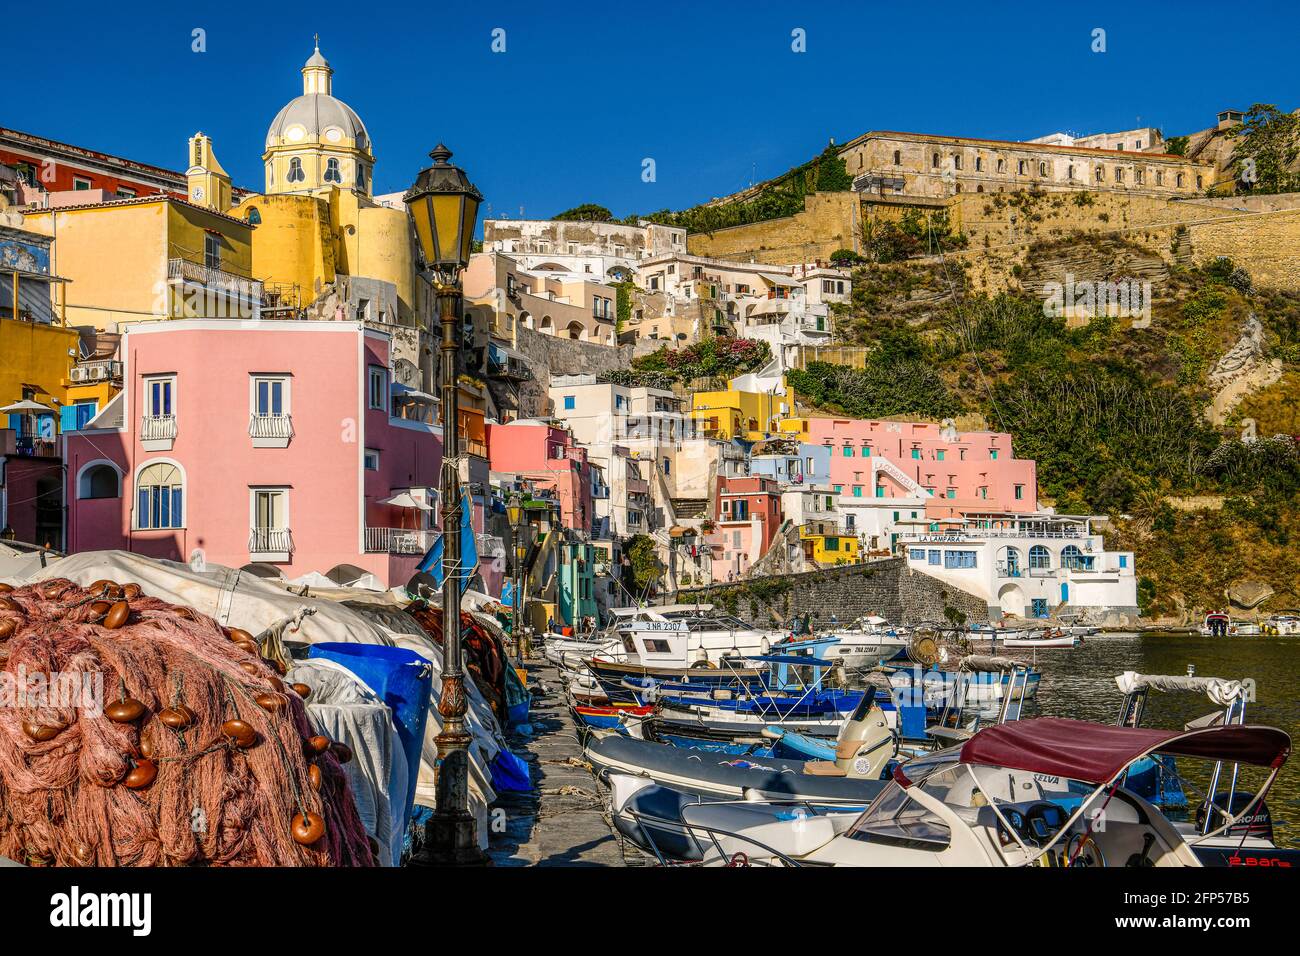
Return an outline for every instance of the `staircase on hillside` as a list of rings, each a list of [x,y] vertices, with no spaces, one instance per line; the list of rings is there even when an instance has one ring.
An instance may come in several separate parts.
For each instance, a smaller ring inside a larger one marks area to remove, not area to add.
[[[1194,252],[1189,232],[1186,226],[1179,226],[1173,233],[1171,240],[1171,251],[1174,261],[1183,267],[1190,268],[1194,266]]]

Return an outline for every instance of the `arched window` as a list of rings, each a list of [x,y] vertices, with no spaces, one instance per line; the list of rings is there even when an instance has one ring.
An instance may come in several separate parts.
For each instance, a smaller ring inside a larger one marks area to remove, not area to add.
[[[300,157],[292,157],[289,162],[289,169],[286,178],[289,183],[305,181],[305,175]]]
[[[550,315],[544,315],[541,320],[539,330],[544,333],[554,334],[554,328],[553,321]]]
[[[119,498],[121,494],[120,472],[112,465],[106,462],[88,465],[80,472],[77,495],[79,499],[96,499]]]
[[[1029,555],[1029,566],[1031,570],[1046,570],[1050,568],[1050,554],[1047,548],[1041,545],[1036,545],[1030,548]]]
[[[897,165],[901,165],[901,150],[895,150],[893,154],[893,164],[897,166]]]
[[[246,221],[251,225],[259,225],[262,221],[259,210],[255,207],[249,207],[246,213]]]
[[[1103,182],[1105,179],[1105,172],[1103,167],[1098,166],[1095,173],[1095,177],[1097,182]]]
[[[1047,164],[1044,162],[1039,162],[1039,177],[1047,177]]]
[[[1085,562],[1082,553],[1078,547],[1074,545],[1068,545],[1061,551],[1061,559],[1063,567],[1075,570],[1085,570]]]
[[[998,557],[998,571],[1006,577],[1019,577],[1022,569],[1022,558],[1018,549],[1010,545],[1002,549]]]
[[[940,165],[940,154],[936,152],[932,154],[932,167],[937,169]]]
[[[1176,187],[1181,188],[1184,184],[1184,174],[1179,172],[1176,176]]]
[[[171,462],[162,461],[147,465],[140,470],[136,480],[137,501],[135,523],[136,529],[179,528],[184,526],[184,509],[183,478],[179,468]]]
[[[326,167],[324,174],[324,181],[328,182],[341,183],[342,179],[338,158],[327,158]]]

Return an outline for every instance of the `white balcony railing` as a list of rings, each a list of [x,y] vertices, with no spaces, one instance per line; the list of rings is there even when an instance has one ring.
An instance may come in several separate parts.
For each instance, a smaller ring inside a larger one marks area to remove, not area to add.
[[[195,283],[203,286],[260,306],[263,295],[264,287],[261,281],[231,273],[217,267],[196,263],[182,258],[175,258],[168,261],[168,280]]]
[[[251,414],[249,424],[249,434],[255,447],[286,447],[293,435],[291,416],[285,414],[273,415]]]
[[[146,415],[142,417],[140,429],[140,440],[145,443],[165,443],[165,448],[170,448],[170,443],[176,438],[177,432],[176,415]]]
[[[261,527],[250,529],[250,533],[248,549],[252,558],[267,558],[285,560],[293,553],[294,548],[291,533],[288,528],[271,528]]]
[[[366,553],[381,553],[415,555],[424,555],[431,547],[438,532],[434,530],[415,530],[375,527],[366,527],[364,537],[364,549]]]

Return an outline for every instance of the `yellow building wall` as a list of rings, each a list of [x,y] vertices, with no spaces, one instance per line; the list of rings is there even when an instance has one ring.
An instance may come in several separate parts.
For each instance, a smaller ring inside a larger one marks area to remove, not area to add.
[[[253,229],[245,224],[231,223],[229,219],[189,205],[168,204],[168,258],[181,258],[200,264],[205,263],[205,235],[219,234],[221,245],[221,269],[226,272],[253,279]]]
[[[67,324],[106,328],[118,323],[154,320],[176,313],[167,290],[168,259],[184,259],[203,265],[205,235],[215,233],[221,235],[223,271],[251,278],[253,265],[252,228],[198,207],[161,200],[153,202],[62,210],[42,210],[26,214],[26,225],[36,231],[54,238],[51,269],[68,280],[65,288]]]
[[[52,405],[57,419],[60,407],[68,401],[66,383],[77,353],[79,336],[75,329],[0,318],[0,407],[22,400],[24,385],[38,389],[35,400],[43,404],[51,404],[51,399],[57,399],[60,405]],[[0,416],[0,427],[7,427],[7,416]]]
[[[858,560],[859,540],[853,535],[828,535],[806,534],[801,531],[801,541],[813,543],[812,558],[819,564],[835,564],[854,563]],[[838,546],[835,550],[828,549],[827,542],[830,538],[838,541]]]
[[[416,265],[409,220],[405,209],[371,206],[358,208],[358,225],[356,236],[348,238],[357,245],[355,251],[348,258],[358,264],[355,274],[392,283],[396,286],[399,303],[398,322],[404,324],[413,322],[417,314],[415,283]]]
[[[43,210],[25,214],[25,226],[54,238],[51,271],[69,280],[61,294],[66,297],[66,321],[69,326],[84,325],[105,329],[116,323],[156,319],[163,306],[168,253],[168,222],[167,203],[162,202],[100,208]]]
[[[691,418],[702,423],[716,418],[718,422],[717,437],[727,440],[734,438],[758,440],[764,437],[773,419],[780,417],[782,403],[789,411],[794,408],[796,397],[793,389],[787,386],[785,395],[747,392],[729,388],[725,391],[697,392],[692,394]],[[781,423],[776,422],[778,430],[783,430]]]
[[[259,195],[246,198],[231,211],[231,215],[246,220],[254,208],[261,220],[253,232],[252,275],[267,285],[269,291],[279,290],[284,294],[286,304],[299,307],[309,305],[323,287],[336,279],[335,231],[332,225],[329,204],[325,199],[302,195]]]

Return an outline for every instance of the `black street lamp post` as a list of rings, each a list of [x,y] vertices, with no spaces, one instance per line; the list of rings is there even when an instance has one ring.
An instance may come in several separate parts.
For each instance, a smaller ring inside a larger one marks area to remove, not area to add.
[[[525,509],[519,496],[514,494],[507,503],[507,516],[512,529],[512,540],[514,552],[514,603],[512,628],[515,645],[517,663],[521,668],[525,662],[525,604],[523,592],[524,583],[524,570],[523,565],[527,550],[524,540],[524,533],[526,526],[524,518]]]
[[[436,739],[439,756],[435,812],[426,826],[424,849],[412,862],[418,865],[481,864],[485,859],[478,845],[475,820],[468,807],[470,736],[466,728],[467,701],[464,683],[461,618],[461,525],[468,517],[461,514],[457,357],[459,349],[460,274],[468,263],[481,195],[461,169],[448,163],[452,153],[441,143],[429,154],[434,164],[423,170],[403,198],[414,227],[426,277],[431,281],[438,305],[441,333],[440,357],[443,446],[440,497],[444,545],[442,596],[443,606],[443,661],[439,706],[442,728]]]

